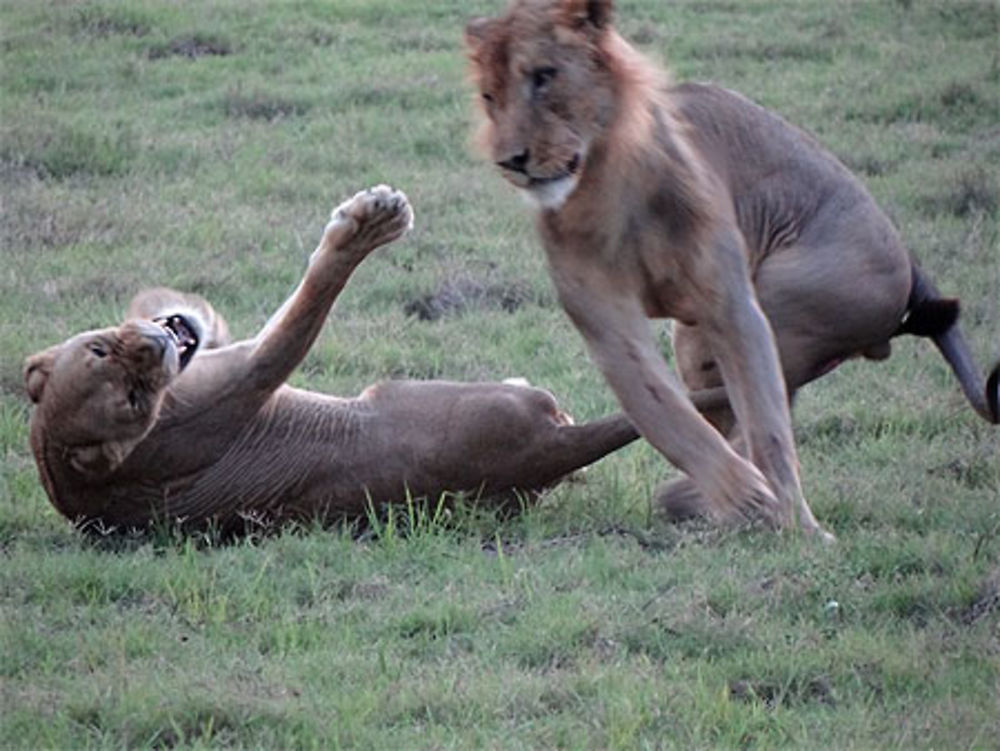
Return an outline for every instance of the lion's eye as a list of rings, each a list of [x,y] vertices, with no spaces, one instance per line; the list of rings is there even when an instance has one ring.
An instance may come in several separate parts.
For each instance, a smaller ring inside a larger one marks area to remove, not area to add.
[[[105,358],[108,353],[106,349],[99,343],[93,343],[89,345],[89,349],[92,354],[99,358]]]
[[[483,101],[488,104],[492,104],[494,101],[493,95],[487,92],[484,92],[480,95]]]
[[[556,76],[558,71],[555,67],[549,66],[543,66],[533,70],[531,74],[532,86],[535,93],[542,93]]]

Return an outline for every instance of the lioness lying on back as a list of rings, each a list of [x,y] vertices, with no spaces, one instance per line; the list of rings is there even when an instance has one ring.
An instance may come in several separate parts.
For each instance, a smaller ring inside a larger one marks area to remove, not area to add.
[[[932,336],[956,373],[968,399],[986,420],[998,422],[997,369],[984,387],[957,325],[957,302],[941,300],[865,189],[835,158],[800,131],[739,95],[711,85],[672,85],[619,36],[611,25],[612,0],[514,0],[504,16],[470,22],[465,35],[485,117],[480,140],[505,177],[539,205],[537,223],[559,297],[624,409],[644,437],[689,476],[669,486],[661,497],[670,513],[707,512],[722,518],[761,514],[780,527],[798,522],[807,532],[821,531],[802,494],[788,402],[797,389],[855,355],[879,360],[889,356],[891,336],[906,332]],[[717,405],[706,416],[733,441],[728,444],[677,386],[652,337],[646,318],[675,318],[674,342],[677,364],[687,388],[700,392],[698,403]]]
[[[203,299],[163,289],[148,290],[131,303],[129,320],[119,327],[86,332],[28,358],[25,370],[26,388],[36,406],[31,419],[31,444],[44,487],[56,508],[69,519],[139,527],[152,520],[198,522],[212,520],[223,527],[235,526],[242,517],[328,519],[364,515],[369,499],[376,504],[422,497],[438,498],[445,491],[469,491],[491,497],[542,489],[638,436],[622,414],[575,427],[546,390],[497,383],[387,382],[370,387],[359,398],[343,399],[283,385],[314,342],[336,297],[357,265],[374,249],[401,236],[412,222],[411,210],[403,194],[381,187],[359,194],[335,210],[301,284],[255,338],[229,345],[226,324]]]

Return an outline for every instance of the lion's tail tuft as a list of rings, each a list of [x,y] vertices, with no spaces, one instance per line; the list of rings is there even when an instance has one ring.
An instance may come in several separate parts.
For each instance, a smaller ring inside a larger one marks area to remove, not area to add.
[[[913,279],[906,317],[898,330],[897,334],[910,334],[931,338],[954,372],[967,399],[978,414],[992,424],[1000,424],[1000,363],[994,366],[984,385],[978,368],[972,356],[970,348],[958,324],[960,305],[958,299],[942,298],[933,284],[914,262],[912,269]]]
[[[957,321],[960,314],[960,303],[958,299],[950,298],[924,299],[910,307],[898,333],[903,334],[910,334],[923,337],[934,337],[946,333]]]

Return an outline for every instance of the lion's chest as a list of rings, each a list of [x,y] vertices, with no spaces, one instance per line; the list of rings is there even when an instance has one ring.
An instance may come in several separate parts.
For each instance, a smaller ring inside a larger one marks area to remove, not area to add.
[[[640,288],[640,298],[646,316],[650,318],[671,318],[690,325],[696,324],[698,319],[697,310],[686,286],[675,279],[668,278],[657,281],[651,281]]]
[[[686,323],[695,323],[697,319],[698,287],[691,274],[692,266],[688,248],[654,218],[626,214],[600,223],[567,222],[565,217],[549,216],[540,223],[540,232],[556,287],[568,285],[593,287],[592,292],[610,296],[628,296],[638,300],[649,318],[673,318]],[[564,294],[570,290],[559,289]]]

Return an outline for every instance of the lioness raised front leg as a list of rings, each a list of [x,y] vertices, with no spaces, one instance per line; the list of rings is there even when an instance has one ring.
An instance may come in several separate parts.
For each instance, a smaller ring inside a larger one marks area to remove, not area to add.
[[[255,378],[265,388],[277,388],[305,356],[318,334],[333,303],[358,265],[375,249],[400,237],[413,225],[413,212],[405,194],[383,184],[358,193],[334,209],[318,246],[311,256],[306,274],[296,290],[271,318],[256,338],[250,362]]]
[[[375,248],[390,243],[413,226],[413,213],[405,194],[383,184],[357,193],[354,197],[342,203],[331,212],[331,220],[326,226],[322,240],[310,259],[311,266],[322,262],[331,254],[336,254],[350,262],[359,263]]]

